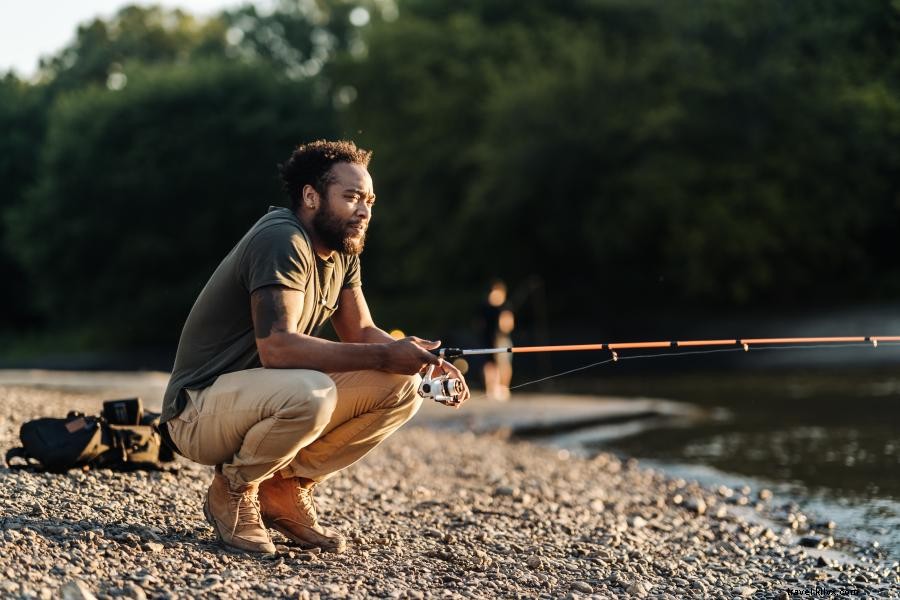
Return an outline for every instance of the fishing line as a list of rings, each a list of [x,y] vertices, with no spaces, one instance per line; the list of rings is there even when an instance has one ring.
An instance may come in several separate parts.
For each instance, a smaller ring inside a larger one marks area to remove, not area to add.
[[[722,349],[699,351],[690,351],[679,353],[662,353],[627,356],[617,356],[617,358],[611,358],[556,374],[510,387],[510,390],[518,389],[525,386],[534,384],[564,376],[573,373],[582,371],[607,364],[624,360],[631,360],[649,358],[676,357],[682,356],[697,355],[732,352],[743,352],[744,348],[730,348],[726,349]]]
[[[556,374],[510,387],[510,390],[514,390],[519,388],[564,376],[613,362],[615,361],[611,358],[606,360],[580,367]]]

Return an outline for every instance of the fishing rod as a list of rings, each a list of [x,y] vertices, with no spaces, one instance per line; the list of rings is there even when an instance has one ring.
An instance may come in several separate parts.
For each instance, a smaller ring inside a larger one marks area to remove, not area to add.
[[[875,348],[879,341],[888,342],[900,342],[900,336],[852,336],[850,337],[804,337],[782,338],[756,338],[734,339],[633,342],[589,344],[486,348],[476,349],[443,348],[433,351],[438,356],[445,358],[455,358],[467,356],[507,353],[527,353],[577,351],[593,351],[608,350],[615,354],[615,350],[634,349],[651,349],[670,348],[740,346],[746,351],[753,345],[810,344],[853,343],[872,343]]]
[[[558,375],[560,375],[619,360],[618,350],[689,348],[717,347],[721,351],[749,350],[755,346],[763,346],[767,349],[781,347],[806,348],[827,346],[833,344],[869,343],[876,349],[879,342],[900,342],[900,336],[845,336],[839,337],[744,338],[734,339],[650,341],[648,342],[626,342],[586,344],[504,347],[473,349],[443,348],[433,350],[432,353],[442,358],[449,359],[478,355],[583,351],[611,351],[611,359]],[[422,397],[431,398],[438,402],[452,406],[459,405],[459,395],[463,389],[462,382],[445,374],[433,378],[434,369],[432,365],[427,371],[419,388],[419,393]]]

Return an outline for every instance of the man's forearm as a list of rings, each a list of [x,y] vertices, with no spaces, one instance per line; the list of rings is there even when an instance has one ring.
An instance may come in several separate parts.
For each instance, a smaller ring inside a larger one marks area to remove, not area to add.
[[[372,326],[363,328],[360,332],[360,342],[365,343],[388,343],[394,341],[394,338],[388,333],[374,325]]]
[[[261,364],[267,368],[287,368],[310,369],[328,372],[336,372],[384,368],[387,358],[387,350],[384,344],[393,340],[388,333],[373,327],[374,331],[367,331],[362,338],[366,342],[354,343],[335,342],[297,333],[279,332],[270,336],[264,345],[259,344]]]

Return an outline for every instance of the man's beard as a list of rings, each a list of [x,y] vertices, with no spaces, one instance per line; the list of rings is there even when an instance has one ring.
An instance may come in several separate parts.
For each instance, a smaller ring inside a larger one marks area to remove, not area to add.
[[[357,230],[350,228],[351,222],[342,220],[331,212],[326,203],[313,217],[313,223],[317,235],[325,245],[329,249],[351,255],[356,255],[363,252],[365,241],[365,231],[360,236],[354,240]]]

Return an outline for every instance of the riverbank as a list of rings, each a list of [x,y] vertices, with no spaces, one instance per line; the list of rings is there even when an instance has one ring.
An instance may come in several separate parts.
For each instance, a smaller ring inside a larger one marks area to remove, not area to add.
[[[458,412],[429,404],[414,421],[369,456],[320,488],[317,497],[322,515],[350,539],[349,551],[339,556],[301,551],[275,534],[278,554],[266,559],[226,552],[217,544],[199,509],[212,471],[182,462],[174,472],[120,473],[101,470],[54,475],[0,468],[0,596],[57,598],[62,588],[79,583],[98,597],[167,598],[226,597],[362,598],[483,597],[722,597],[786,598],[796,596],[900,596],[900,569],[871,548],[832,547],[827,525],[807,529],[801,514],[793,514],[797,529],[776,526],[764,516],[784,508],[763,490],[711,490],[646,469],[636,461],[603,453],[587,459],[556,449],[510,440],[504,428],[475,427],[480,417],[498,408],[476,402]],[[145,389],[150,399],[163,378],[151,374],[100,385],[91,374],[67,379],[58,387],[45,377],[30,381],[0,377],[0,449],[14,445],[20,422],[42,415],[60,416],[73,409],[96,413],[101,399]],[[524,417],[549,407],[537,396],[504,408]],[[446,425],[449,417],[468,420],[477,433]],[[824,549],[806,548],[798,543],[804,538]]]

